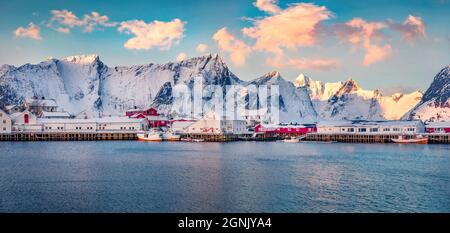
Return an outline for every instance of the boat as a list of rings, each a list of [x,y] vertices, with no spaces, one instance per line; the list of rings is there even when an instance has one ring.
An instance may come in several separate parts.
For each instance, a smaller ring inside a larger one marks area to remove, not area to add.
[[[158,141],[162,141],[163,139],[160,132],[156,131],[149,131],[151,132],[138,133],[137,136],[138,140],[141,141],[154,141],[154,142]]]
[[[167,132],[162,134],[162,139],[165,141],[180,141],[180,135],[177,135],[170,131]]]
[[[299,139],[295,137],[290,137],[292,138],[287,138],[283,140],[283,142],[290,143],[297,143],[301,141]]]
[[[417,135],[412,138],[407,138],[403,135],[400,135],[399,137],[395,139],[391,139],[392,141],[396,143],[407,144],[428,144],[428,137],[421,135]]]
[[[186,138],[181,138],[180,141],[187,142],[204,142],[204,139],[200,139]]]
[[[282,141],[288,143],[296,143],[301,142],[299,141],[307,137],[305,136],[307,135],[300,135],[302,136],[294,137],[286,138]]]

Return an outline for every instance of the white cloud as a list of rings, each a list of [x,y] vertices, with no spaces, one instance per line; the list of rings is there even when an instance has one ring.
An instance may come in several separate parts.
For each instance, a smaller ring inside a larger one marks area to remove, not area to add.
[[[173,44],[179,42],[183,36],[184,30],[185,30],[184,25],[187,23],[177,18],[169,22],[155,21],[147,23],[141,20],[133,20],[122,22],[118,28],[119,32],[123,32],[134,35],[134,37],[130,39],[125,43],[124,47],[128,49],[134,49],[138,50],[142,49],[147,50],[156,47],[161,50],[165,50],[170,49]]]
[[[206,52],[206,51],[208,48],[209,47],[205,44],[200,43],[200,44],[197,45],[196,50],[198,53],[202,53]]]
[[[379,45],[384,38],[381,30],[387,27],[387,24],[383,22],[367,22],[361,18],[355,18],[343,24],[339,25],[335,28],[335,32],[338,37],[341,41],[347,42],[355,46],[361,46],[365,50],[365,54],[363,62],[364,65],[369,65],[383,60],[389,57],[391,53],[392,49],[391,44]]]
[[[236,39],[234,35],[233,35],[229,32],[228,31],[226,27],[219,29],[213,36],[213,39],[217,42],[220,49],[228,53],[229,53],[231,61],[237,66],[241,66],[245,64],[247,58],[251,51],[251,48],[246,44],[243,41]]]
[[[242,30],[243,34],[251,38],[255,39],[256,43],[254,49],[273,53],[277,54],[281,54],[283,49],[294,49],[298,47],[315,45],[317,41],[316,26],[322,21],[329,19],[332,14],[325,6],[319,6],[309,3],[301,3],[292,5],[285,9],[273,15],[268,16],[261,19],[255,19],[252,27],[243,28]]]
[[[275,4],[277,4],[277,0],[255,0],[257,1],[253,3],[253,5],[262,11],[273,14],[280,12],[282,10]]]
[[[425,25],[423,21],[420,17],[412,16],[414,15],[409,15],[406,20],[402,23],[398,23],[392,22],[389,23],[389,26],[398,31],[401,32],[404,40],[411,42],[419,38],[425,38],[426,36],[425,29]]]
[[[78,27],[82,28],[84,32],[91,32],[95,29],[101,29],[104,27],[114,27],[119,24],[116,22],[111,22],[108,16],[104,15],[94,11],[89,14],[85,14],[81,19],[72,12],[66,9],[61,10],[51,10],[52,17],[49,21],[48,26],[55,29],[57,31],[64,33],[69,33],[71,28]]]
[[[186,53],[182,52],[178,54],[176,58],[176,60],[180,62],[181,61],[186,60],[187,56]]]
[[[35,25],[31,22],[30,22],[27,28],[21,27],[17,28],[14,32],[15,37],[22,38],[28,38],[36,40],[42,40],[42,38],[40,34],[40,27]]]

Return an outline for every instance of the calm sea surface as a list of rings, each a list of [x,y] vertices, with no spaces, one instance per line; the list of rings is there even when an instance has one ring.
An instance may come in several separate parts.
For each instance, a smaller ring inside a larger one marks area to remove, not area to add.
[[[450,145],[341,144],[262,142],[202,143],[145,143],[134,141],[99,141],[95,142],[0,142],[0,212],[450,212]]]

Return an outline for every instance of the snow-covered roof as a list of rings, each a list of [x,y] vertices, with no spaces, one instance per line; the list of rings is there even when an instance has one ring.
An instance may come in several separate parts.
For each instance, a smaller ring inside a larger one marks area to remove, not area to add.
[[[102,117],[104,118],[100,118],[80,119],[49,119],[39,118],[38,121],[40,123],[141,123],[143,119],[133,119],[126,117]]]
[[[157,120],[162,121],[168,121],[169,119],[165,117],[159,116],[146,116],[148,120],[153,120],[153,121]]]
[[[43,117],[68,117],[66,118],[70,117],[70,114],[67,112],[51,112],[43,111],[42,114]]]
[[[16,107],[20,107],[16,105],[8,105],[4,107],[6,108],[5,109],[9,111],[10,110]]]
[[[429,128],[450,128],[450,122],[446,121],[448,122],[431,122],[427,123],[426,127]]]
[[[51,99],[39,99],[27,98],[26,101],[30,106],[43,106],[52,107],[56,107],[58,106],[55,100]]]
[[[416,125],[421,123],[422,122],[418,120],[408,121],[397,120],[391,121],[362,121],[356,120],[354,121],[321,121],[317,123],[318,128],[319,127],[353,127],[374,126],[416,126]]]

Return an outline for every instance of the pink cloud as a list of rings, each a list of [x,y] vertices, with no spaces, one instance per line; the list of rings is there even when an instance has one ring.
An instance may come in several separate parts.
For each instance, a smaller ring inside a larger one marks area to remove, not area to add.
[[[242,41],[235,38],[235,36],[228,32],[227,28],[225,27],[219,30],[213,35],[213,39],[218,43],[218,47],[222,50],[228,53],[232,62],[236,65],[241,66],[245,64],[247,58],[251,51],[251,48],[246,44]]]
[[[269,13],[274,14],[279,12],[282,10],[276,5],[277,1],[278,0],[257,0],[252,4],[255,6],[260,10]]]
[[[415,16],[409,15],[406,20],[402,23],[400,24],[401,23],[390,22],[390,27],[402,33],[403,39],[411,42],[419,38],[425,38],[426,36],[425,29],[425,25],[421,18]]]
[[[104,15],[94,11],[89,14],[85,14],[82,19],[81,19],[72,12],[66,9],[61,10],[51,10],[52,17],[49,21],[48,26],[55,29],[57,31],[64,33],[69,33],[71,28],[77,27],[81,27],[86,32],[91,32],[97,28],[101,29],[101,27],[114,27],[119,24],[116,22],[111,22],[108,16]]]
[[[142,49],[147,50],[156,47],[162,50],[166,50],[170,49],[173,44],[179,42],[183,36],[184,30],[185,30],[184,25],[187,23],[177,18],[169,22],[155,21],[148,23],[141,20],[132,20],[121,23],[119,29],[118,27],[119,32],[123,32],[134,35],[134,37],[130,39],[125,43],[124,47],[128,49],[134,49],[138,50]]]
[[[255,19],[252,27],[243,28],[242,30],[243,34],[256,40],[254,47],[257,50],[280,54],[284,48],[289,49],[294,49],[303,46],[311,46],[315,45],[318,39],[316,33],[316,27],[321,21],[329,19],[331,17],[331,13],[325,6],[318,6],[308,3],[299,3],[291,6],[273,15],[268,16],[261,19]]]
[[[376,45],[369,43],[371,42],[366,41],[364,44],[364,49],[365,47],[366,53],[363,62],[363,64],[367,66],[368,65],[381,61],[389,57],[391,53],[392,50],[391,45],[387,44],[381,47],[381,46]]]
[[[384,38],[383,34],[381,30],[388,26],[383,22],[367,22],[360,18],[355,18],[343,24],[341,24],[334,28],[337,30],[335,32],[338,38],[342,41],[347,42],[354,46],[361,46],[365,51],[365,56],[363,62],[364,65],[369,65],[383,60],[389,57],[392,49],[391,45],[387,44],[383,46],[376,44],[381,42]]]
[[[36,40],[42,40],[42,38],[40,34],[40,27],[35,25],[31,22],[30,22],[27,28],[21,27],[17,28],[14,32],[15,37],[26,38],[30,38]]]

